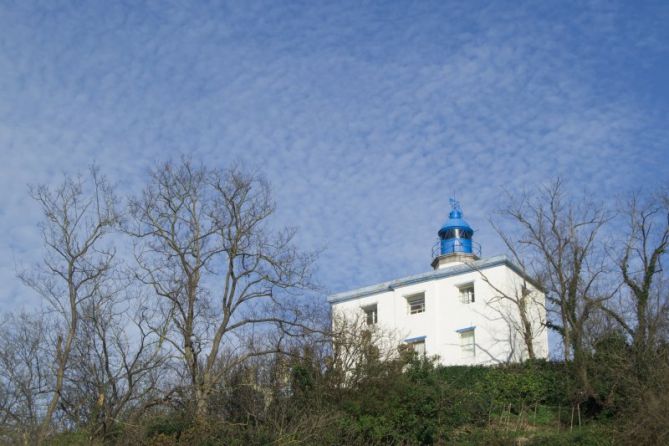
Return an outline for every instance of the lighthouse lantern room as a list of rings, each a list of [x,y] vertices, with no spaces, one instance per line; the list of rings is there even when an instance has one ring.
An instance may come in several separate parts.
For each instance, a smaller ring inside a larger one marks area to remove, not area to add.
[[[450,265],[479,259],[480,255],[480,246],[472,241],[474,231],[466,220],[464,220],[462,210],[458,201],[452,198],[450,199],[451,209],[449,214],[449,218],[442,226],[438,233],[439,240],[433,248],[433,255],[432,268],[439,269],[446,265]]]

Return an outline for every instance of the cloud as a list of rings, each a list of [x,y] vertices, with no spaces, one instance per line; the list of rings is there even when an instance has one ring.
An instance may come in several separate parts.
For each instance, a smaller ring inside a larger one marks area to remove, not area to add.
[[[55,8],[49,3],[20,3],[0,10],[0,147],[4,164],[0,168],[0,250],[0,296],[12,308],[30,295],[15,279],[12,257],[22,260],[39,258],[38,214],[23,185],[56,181],[61,173],[81,170],[95,160],[126,192],[137,191],[154,161],[188,152],[214,166],[237,160],[258,167],[272,181],[279,206],[276,223],[300,226],[300,243],[306,248],[327,247],[319,262],[319,279],[327,290],[338,291],[429,269],[431,246],[448,211],[448,197],[457,195],[487,255],[502,249],[485,221],[498,204],[500,190],[530,188],[558,175],[567,179],[569,187],[603,199],[641,185],[652,188],[666,181],[669,160],[665,101],[648,101],[634,65],[648,54],[651,67],[667,53],[666,33],[657,25],[666,7],[640,11],[631,16],[623,6],[593,3],[586,6],[554,4],[424,2],[400,4],[238,2],[225,7],[214,4],[89,4]]]

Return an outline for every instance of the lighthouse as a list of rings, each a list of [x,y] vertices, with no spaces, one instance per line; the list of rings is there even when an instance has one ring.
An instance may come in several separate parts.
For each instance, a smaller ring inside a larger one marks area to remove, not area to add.
[[[438,238],[432,249],[432,270],[329,295],[334,330],[342,323],[346,327],[361,327],[363,334],[377,325],[384,335],[376,347],[391,356],[400,343],[421,355],[438,358],[439,363],[445,365],[488,365],[524,361],[529,355],[522,333],[525,322],[529,323],[534,333],[533,346],[535,358],[548,358],[548,336],[545,328],[546,312],[544,291],[521,268],[504,255],[481,258],[480,246],[473,240],[475,231],[465,219],[460,204],[454,199],[450,199],[451,208],[447,221],[436,230]],[[522,319],[515,306],[500,296],[523,296],[529,319]]]
[[[433,256],[432,267],[436,270],[448,265],[449,266],[455,263],[464,263],[479,259],[480,255],[480,245],[473,243],[473,237],[474,231],[466,220],[464,220],[462,210],[458,201],[452,198],[450,199],[451,209],[448,219],[438,231],[439,240],[433,248]]]

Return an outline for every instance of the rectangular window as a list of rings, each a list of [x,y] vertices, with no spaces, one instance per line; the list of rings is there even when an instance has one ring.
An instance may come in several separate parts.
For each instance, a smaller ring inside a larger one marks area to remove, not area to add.
[[[363,307],[363,310],[365,314],[366,322],[367,325],[373,325],[377,323],[378,321],[378,317],[377,306],[376,304],[365,307]]]
[[[460,332],[460,340],[461,352],[463,359],[475,359],[475,333],[474,328],[470,330]]]
[[[408,310],[408,314],[414,314],[421,313],[425,312],[425,297],[424,293],[414,295],[406,297]]]
[[[468,284],[459,287],[460,297],[461,303],[465,304],[474,303],[475,301],[474,284]]]
[[[425,356],[426,354],[425,341],[423,338],[422,340],[418,340],[413,342],[411,342],[408,344],[410,348],[414,351],[420,356]]]

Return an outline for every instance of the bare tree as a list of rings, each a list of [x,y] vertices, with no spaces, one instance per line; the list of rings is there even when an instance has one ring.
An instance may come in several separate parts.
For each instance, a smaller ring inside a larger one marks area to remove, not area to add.
[[[160,375],[167,359],[163,353],[160,335],[149,328],[152,311],[145,305],[143,300],[132,295],[136,289],[127,290],[131,295],[123,298],[117,295],[117,290],[103,290],[82,308],[78,341],[72,353],[72,367],[65,386],[61,405],[74,424],[88,428],[92,438],[105,439],[114,432],[114,427],[128,420],[131,415],[139,415],[145,402],[160,397]]]
[[[130,207],[134,221],[126,230],[137,238],[136,258],[139,269],[138,277],[153,288],[160,299],[167,339],[183,361],[189,386],[195,402],[197,418],[202,419],[208,413],[208,398],[225,375],[225,369],[217,365],[223,347],[239,349],[236,363],[253,356],[277,350],[247,349],[248,341],[239,337],[243,332],[252,333],[266,324],[299,325],[300,320],[269,312],[269,307],[277,302],[277,292],[303,286],[308,283],[311,257],[299,254],[291,244],[295,231],[288,229],[275,233],[269,230],[267,222],[274,211],[269,185],[260,177],[234,169],[225,171],[193,165],[187,159],[177,164],[167,162],[151,172],[151,180],[141,197],[132,201]]]
[[[41,412],[44,400],[52,386],[48,360],[43,359],[49,352],[44,351],[46,336],[49,325],[42,317],[24,313],[17,315],[7,314],[0,325],[0,429],[6,432],[0,436],[0,442],[32,444],[36,441]]]
[[[507,235],[505,239],[506,246],[514,246],[521,250],[533,276],[540,277],[545,288],[547,302],[555,317],[547,320],[547,326],[560,334],[562,338],[565,358],[572,358],[579,385],[580,398],[593,395],[587,371],[587,362],[590,352],[588,337],[588,325],[592,317],[615,292],[615,288],[606,280],[611,271],[606,261],[605,248],[601,235],[602,228],[612,217],[602,206],[587,202],[576,203],[566,198],[560,180],[533,195],[523,194],[500,213],[514,223],[514,237]]]
[[[38,442],[42,441],[50,428],[53,416],[60,402],[72,351],[79,328],[81,308],[97,294],[112,269],[115,250],[105,242],[105,236],[120,222],[116,207],[116,199],[111,188],[104,178],[99,175],[96,169],[92,167],[89,178],[75,177],[66,177],[62,184],[53,190],[45,186],[31,187],[31,194],[41,208],[45,220],[40,225],[43,242],[47,251],[42,264],[36,266],[34,270],[20,274],[21,280],[42,296],[58,321],[60,329],[56,336],[53,363],[55,380],[50,399],[39,428]]]
[[[487,307],[493,310],[499,318],[503,320],[508,330],[508,337],[498,341],[509,343],[510,352],[506,362],[526,358],[531,360],[536,359],[535,342],[544,334],[546,327],[545,308],[545,300],[537,279],[532,280],[524,274],[512,278],[510,287],[502,287],[490,280],[483,270],[477,269],[483,280],[494,291],[494,296],[486,302]],[[527,271],[523,258],[512,241],[499,227],[492,223],[494,228],[502,238],[516,263],[523,271]],[[522,352],[516,353],[517,337],[521,339]]]
[[[660,341],[664,340],[662,334],[666,333],[669,317],[669,295],[662,265],[669,247],[669,195],[656,195],[653,199],[644,201],[635,195],[629,201],[624,212],[627,218],[627,237],[618,264],[625,291],[621,308],[606,308],[607,312],[621,325],[632,341],[632,350],[634,354],[634,366],[638,378],[642,379],[647,376]]]
[[[375,323],[371,325],[365,315],[357,313],[339,312],[333,314],[332,347],[332,357],[329,365],[330,373],[333,378],[333,386],[340,388],[348,387],[358,384],[360,380],[368,376],[367,366],[371,364],[377,365],[387,363],[398,358],[398,349],[402,348],[401,335],[395,331],[382,327]]]

